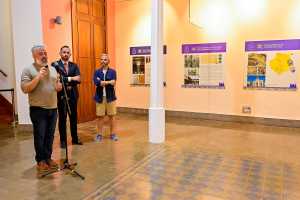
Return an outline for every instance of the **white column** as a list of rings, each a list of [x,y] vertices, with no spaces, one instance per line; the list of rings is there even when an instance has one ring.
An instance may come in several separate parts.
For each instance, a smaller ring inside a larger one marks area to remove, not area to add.
[[[163,93],[164,95],[163,86],[164,73],[163,58],[163,0],[152,0],[152,13],[151,26],[152,32],[151,39],[151,68],[150,97],[149,120],[149,141],[152,143],[163,143],[165,140],[165,115],[164,102]]]
[[[33,45],[42,44],[43,42],[42,22],[41,15],[41,7],[40,0],[11,0],[11,7],[12,27],[13,39],[14,58],[16,86],[16,90],[17,98],[16,102],[18,111],[19,124],[29,124],[31,123],[29,115],[29,108],[27,95],[22,92],[20,88],[20,81],[21,73],[25,66],[29,66],[33,61],[30,49]]]

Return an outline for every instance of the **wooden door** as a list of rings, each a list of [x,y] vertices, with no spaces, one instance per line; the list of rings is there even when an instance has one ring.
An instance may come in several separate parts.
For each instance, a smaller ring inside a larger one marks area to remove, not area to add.
[[[73,43],[73,58],[75,62],[79,64],[81,75],[81,83],[79,87],[78,116],[78,122],[84,122],[94,120],[96,116],[95,113],[95,103],[93,99],[95,88],[93,82],[93,75],[96,68],[99,67],[100,61],[100,57],[101,53],[106,52],[106,29],[105,0],[72,0],[72,21]]]

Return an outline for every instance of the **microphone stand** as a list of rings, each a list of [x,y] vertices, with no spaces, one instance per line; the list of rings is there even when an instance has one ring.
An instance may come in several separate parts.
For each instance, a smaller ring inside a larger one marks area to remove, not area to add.
[[[83,180],[86,178],[80,174],[75,170],[75,166],[77,166],[77,163],[69,163],[68,155],[68,151],[67,134],[67,130],[66,131],[66,135],[65,139],[66,139],[65,157],[66,157],[63,163],[63,167],[58,169],[57,171],[52,171],[46,172],[46,173],[41,175],[41,179],[42,178],[60,171],[67,170],[68,170],[74,175],[79,177]],[[66,87],[64,81],[64,77],[58,66],[58,70],[60,75],[60,80],[62,84],[63,88],[63,95],[64,109],[67,109],[67,112],[70,120],[71,112],[70,106],[68,100],[69,99],[67,94]],[[67,129],[67,125],[66,128]]]

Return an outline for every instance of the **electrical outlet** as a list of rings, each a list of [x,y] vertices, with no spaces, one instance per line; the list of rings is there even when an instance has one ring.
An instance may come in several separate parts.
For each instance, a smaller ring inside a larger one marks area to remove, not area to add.
[[[249,106],[243,106],[242,109],[242,113],[249,114],[251,113],[251,107]]]

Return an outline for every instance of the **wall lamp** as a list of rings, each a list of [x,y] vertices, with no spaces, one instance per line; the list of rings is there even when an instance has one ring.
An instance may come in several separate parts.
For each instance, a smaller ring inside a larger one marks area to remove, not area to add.
[[[61,16],[56,16],[53,20],[54,23],[60,25],[63,23],[62,18]]]

